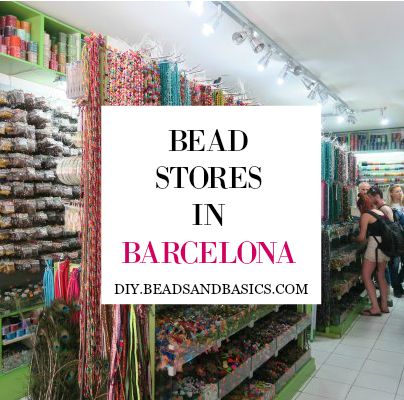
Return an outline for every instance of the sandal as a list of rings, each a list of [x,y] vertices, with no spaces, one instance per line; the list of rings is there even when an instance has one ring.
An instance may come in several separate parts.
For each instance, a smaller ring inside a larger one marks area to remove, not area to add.
[[[382,315],[381,311],[380,313],[375,313],[371,312],[371,310],[370,309],[366,309],[361,312],[361,315],[366,316],[380,316]]]
[[[381,311],[383,314],[387,314],[390,313],[389,309],[388,308],[385,310],[381,309]]]

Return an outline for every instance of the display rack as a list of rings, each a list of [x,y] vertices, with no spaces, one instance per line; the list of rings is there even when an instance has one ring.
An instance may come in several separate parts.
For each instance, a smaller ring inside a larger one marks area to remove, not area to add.
[[[38,63],[33,63],[4,53],[0,53],[0,73],[30,81],[47,86],[57,87],[57,77],[65,77],[65,74],[45,67],[43,66],[44,54],[44,36],[45,32],[50,32],[79,33],[83,39],[86,34],[79,30],[38,11],[26,5],[19,2],[9,1],[1,1],[0,16],[9,14],[14,15],[31,23],[31,40],[38,42]]]
[[[391,128],[389,129],[374,130],[362,131],[358,131],[350,133],[336,133],[339,142],[346,145],[350,151],[361,152],[370,152],[391,151],[395,152],[404,150],[404,128]]]
[[[317,319],[317,334],[321,336],[340,337],[345,333],[362,309],[363,309],[364,301],[361,295],[364,290],[360,275],[361,267],[361,256],[365,247],[356,244],[348,243],[348,237],[356,230],[357,223],[347,223],[335,225],[324,226],[322,230],[322,276],[323,282],[327,281],[330,285],[323,285],[322,294],[322,304],[318,306]]]
[[[5,347],[14,343],[23,342],[29,347],[32,347],[32,341],[34,338],[34,325],[30,328],[30,333],[20,337],[10,340],[3,340],[4,334],[7,330],[3,328],[7,326],[2,322],[11,317],[20,317],[21,321],[25,319],[34,311],[40,310],[42,308],[42,304],[30,306],[16,311],[0,314],[0,383],[0,399],[9,398],[18,399],[26,395],[27,387],[27,382],[29,371],[29,362],[28,358],[22,361],[20,365],[5,371],[3,355]]]
[[[264,318],[271,321],[272,315],[276,316],[280,306],[254,306],[249,306],[243,311],[218,323],[221,329],[209,329],[201,333],[200,337],[194,337],[191,342],[187,342],[188,352],[184,352],[181,346],[175,347],[171,346],[172,354],[171,360],[177,360],[175,366],[169,365],[158,372],[157,399],[171,399],[169,392],[174,389],[177,370],[182,371],[187,363],[197,358],[212,347],[218,347],[220,352],[222,342],[232,341],[237,333],[248,336],[251,329],[255,329],[257,323],[266,324]],[[299,311],[303,314],[297,322],[290,326],[268,343],[263,343],[260,349],[252,351],[237,368],[213,384],[207,384],[200,394],[201,398],[215,400],[225,398],[246,381],[254,376],[254,372],[265,367],[265,363],[275,357],[290,343],[296,339],[300,346],[307,342],[306,330],[311,326],[310,306],[298,306]],[[297,360],[279,380],[273,388],[273,394],[278,393],[278,398],[291,399],[299,387],[298,382],[303,383],[301,376],[306,376],[314,371],[314,362],[312,362],[310,351],[308,351],[301,359]],[[295,382],[293,388],[289,387],[291,380]],[[165,311],[157,306],[157,313]],[[181,356],[181,362],[177,361]],[[200,339],[205,336],[205,340]],[[160,357],[159,352],[156,357]],[[157,364],[161,363],[157,360]]]

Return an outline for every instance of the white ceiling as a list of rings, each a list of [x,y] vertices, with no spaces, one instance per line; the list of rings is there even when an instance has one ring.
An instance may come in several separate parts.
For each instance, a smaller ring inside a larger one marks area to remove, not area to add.
[[[404,2],[336,2],[238,1],[232,3],[296,59],[310,70],[354,109],[361,109],[386,106],[391,128],[404,126]],[[209,77],[216,77],[226,73],[226,86],[236,87],[239,79],[244,83],[249,95],[263,104],[274,105],[291,105],[312,104],[302,84],[294,76],[287,80],[283,86],[278,86],[275,81],[284,63],[275,59],[266,71],[260,73],[256,69],[256,64],[260,56],[253,54],[247,42],[238,47],[232,43],[231,34],[240,27],[226,16],[212,37],[201,36],[201,25],[214,14],[214,6],[209,1],[205,6],[205,13],[200,17],[192,15],[185,1],[88,2],[51,1],[32,1],[26,3],[52,16],[86,31],[93,31],[120,38],[131,43],[138,43],[147,34],[162,42],[165,54],[170,54],[173,49],[185,55],[187,67],[202,65]],[[337,131],[380,128],[380,113],[358,114],[358,122],[354,127],[337,123],[334,118],[327,119],[324,124],[327,130]],[[325,112],[334,111],[331,103],[325,106]]]

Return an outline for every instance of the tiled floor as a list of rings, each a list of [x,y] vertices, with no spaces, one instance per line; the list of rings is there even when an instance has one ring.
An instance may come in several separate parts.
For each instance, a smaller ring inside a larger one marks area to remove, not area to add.
[[[404,299],[394,299],[394,305],[390,314],[386,314],[381,317],[359,317],[345,336],[341,339],[317,338],[312,345],[312,353],[316,361],[317,370],[310,380],[305,384],[294,399],[301,400],[318,400],[322,399],[341,400],[404,400]]]

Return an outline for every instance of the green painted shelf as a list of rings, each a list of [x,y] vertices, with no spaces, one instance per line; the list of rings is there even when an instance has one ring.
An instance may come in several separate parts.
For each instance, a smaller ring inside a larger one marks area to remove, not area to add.
[[[65,74],[45,68],[37,64],[31,63],[27,61],[16,58],[12,56],[6,54],[0,53],[0,73],[2,73],[14,77],[53,87],[56,87],[55,79],[59,76],[65,76]]]
[[[275,396],[275,400],[292,400],[298,392],[299,390],[313,373],[314,373],[316,369],[315,365],[315,361],[312,357],[296,374],[292,376],[292,377],[282,390]]]
[[[368,303],[368,299],[364,299],[357,304],[356,304],[354,308],[349,312],[343,322],[339,325],[331,325],[325,328],[325,331],[316,331],[316,335],[325,337],[336,338],[341,338],[344,334],[350,327],[355,320]]]
[[[0,376],[0,399],[5,400],[19,400],[27,395],[29,378],[30,367],[28,365],[24,365]]]
[[[52,87],[58,87],[58,78],[65,77],[64,73],[52,70],[43,66],[44,56],[44,35],[46,31],[54,36],[57,32],[72,33],[80,33],[82,38],[87,34],[79,30],[40,12],[19,2],[11,1],[0,1],[0,15],[15,15],[21,20],[29,21],[31,24],[31,40],[38,42],[38,63],[35,64],[0,52],[0,73]]]

